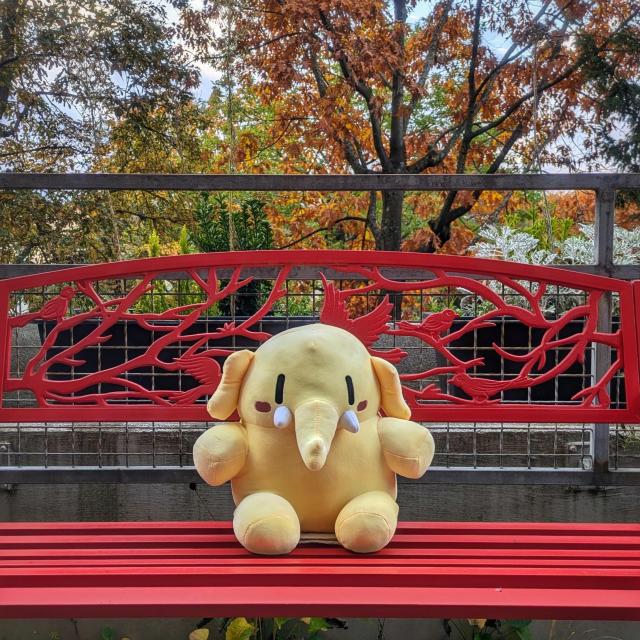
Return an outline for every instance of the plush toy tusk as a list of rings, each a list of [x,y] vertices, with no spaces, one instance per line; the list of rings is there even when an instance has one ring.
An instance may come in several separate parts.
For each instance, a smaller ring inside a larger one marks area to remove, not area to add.
[[[360,427],[359,421],[355,412],[351,410],[346,410],[342,415],[340,419],[340,426],[348,431],[352,433],[356,433],[359,431]]]
[[[276,408],[273,416],[274,426],[279,429],[286,428],[292,423],[293,417],[292,413],[287,406],[282,405]]]

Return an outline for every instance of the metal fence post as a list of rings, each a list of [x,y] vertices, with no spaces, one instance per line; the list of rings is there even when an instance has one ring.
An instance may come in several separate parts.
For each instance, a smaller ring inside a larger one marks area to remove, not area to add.
[[[595,239],[594,256],[596,265],[606,274],[610,275],[614,267],[613,253],[615,218],[615,189],[601,189],[596,192],[595,225]],[[596,423],[594,429],[593,456],[593,468],[595,484],[600,484],[599,477],[609,471],[609,438],[610,424]],[[592,359],[592,376],[594,380],[600,379],[605,373],[611,364],[611,349],[607,345],[596,343]],[[598,331],[610,332],[612,325],[612,295],[605,291],[600,301],[598,312]]]
[[[9,375],[10,363],[10,350],[9,305],[9,291],[0,286],[0,408],[4,403],[4,383],[5,377]],[[4,350],[6,346],[6,353]]]

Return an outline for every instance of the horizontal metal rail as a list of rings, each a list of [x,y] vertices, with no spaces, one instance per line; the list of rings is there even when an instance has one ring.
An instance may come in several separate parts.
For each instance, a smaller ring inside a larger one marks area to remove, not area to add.
[[[159,190],[256,191],[386,191],[390,190],[413,191],[474,190],[596,190],[640,190],[640,174],[597,173],[569,174],[386,174],[377,173],[354,175],[238,175],[216,174],[211,175],[193,174],[62,174],[0,173],[0,189],[91,190]]]
[[[622,265],[604,266],[592,264],[586,265],[570,265],[554,264],[552,267],[580,273],[612,277],[622,280],[640,280],[640,265]],[[70,268],[88,266],[85,264],[73,263],[75,264],[0,264],[0,280],[15,277],[26,276],[56,271]],[[301,266],[291,270],[288,279],[293,280],[306,280],[317,277],[317,269]],[[273,279],[276,269],[264,269],[262,271],[254,270],[250,274],[256,279]],[[167,274],[167,278],[178,280],[182,278],[189,279],[187,275],[177,273]],[[338,277],[338,273],[326,268],[323,272],[327,278]],[[398,277],[405,277],[409,278],[415,274],[410,272],[404,273],[399,270],[394,274]],[[355,280],[360,279],[357,274],[351,274],[350,278]]]
[[[640,471],[610,471],[602,473],[572,469],[526,468],[488,468],[432,468],[421,478],[416,481],[398,477],[399,484],[416,484],[525,485],[553,485],[598,487],[613,486],[636,486],[640,484]],[[39,483],[159,483],[204,483],[192,467],[168,467],[161,468],[145,467],[86,468],[62,467],[43,468],[39,467],[12,467],[0,468],[0,484]]]

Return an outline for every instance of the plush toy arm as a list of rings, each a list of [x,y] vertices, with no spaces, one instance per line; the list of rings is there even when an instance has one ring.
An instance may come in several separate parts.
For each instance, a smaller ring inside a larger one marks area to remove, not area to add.
[[[202,434],[196,441],[193,448],[194,463],[197,471],[204,481],[213,486],[221,485],[237,475],[245,465],[248,451],[248,442],[245,429],[240,423],[221,423],[212,427]]]
[[[433,438],[428,429],[416,423],[406,420],[388,417],[378,419],[378,432],[384,456],[387,463],[394,472],[404,477],[416,479],[421,477],[425,472],[433,459],[435,448]]]

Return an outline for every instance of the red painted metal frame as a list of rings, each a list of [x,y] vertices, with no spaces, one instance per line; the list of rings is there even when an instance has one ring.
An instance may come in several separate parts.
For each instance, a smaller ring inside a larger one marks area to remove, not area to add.
[[[305,544],[286,557],[261,557],[250,554],[235,542],[230,522],[166,522],[84,523],[0,523],[0,618],[92,617],[277,616],[440,617],[640,620],[640,524],[513,523],[487,523],[467,522],[401,523],[389,546],[376,554],[356,556],[337,546]]]
[[[382,334],[411,337],[438,351],[446,365],[401,376],[406,381],[445,376],[468,397],[455,397],[432,383],[419,390],[403,387],[415,420],[429,421],[546,422],[640,422],[640,377],[638,359],[638,322],[640,304],[637,283],[546,267],[463,257],[372,251],[263,251],[189,255],[79,267],[0,281],[0,391],[30,390],[39,405],[32,408],[0,407],[0,421],[169,421],[208,420],[203,400],[216,388],[220,374],[218,359],[231,353],[229,347],[216,347],[215,341],[223,337],[241,336],[258,344],[271,337],[258,325],[286,293],[286,280],[296,266],[312,266],[342,274],[351,288],[340,290],[324,277],[324,303],[320,320],[345,328],[360,338],[372,353],[397,363],[407,355],[400,348],[378,349],[373,345]],[[483,360],[462,361],[451,350],[452,341],[505,316],[543,332],[542,340],[527,353],[514,354],[496,344],[493,348],[501,358],[522,364],[515,378],[499,380],[473,375],[472,368]],[[374,292],[435,292],[448,288],[468,291],[490,303],[490,308],[458,329],[454,327],[455,311],[446,309],[417,322],[403,321],[390,324],[392,305],[385,297],[371,312],[354,317],[352,299]],[[499,400],[500,391],[532,388],[562,373],[585,357],[586,349],[597,342],[613,348],[618,356],[604,376],[576,395],[573,403],[506,403]],[[75,357],[84,348],[109,342],[109,328],[123,319],[161,335],[143,353],[118,366],[74,379],[56,380],[46,374],[52,365],[73,367],[83,363]],[[238,320],[205,334],[188,334],[188,330],[215,303],[239,291],[252,280],[242,269],[268,266],[277,271],[273,287],[265,303],[247,320]],[[186,272],[205,299],[156,313],[134,311],[135,305],[156,280]],[[57,322],[46,341],[19,378],[8,377],[11,330],[34,321]],[[201,385],[196,391],[147,390],[124,375],[135,368],[152,366],[193,377]],[[12,293],[59,285],[59,294],[35,311],[8,317],[8,301]],[[544,315],[542,300],[550,285],[584,291],[585,301],[551,319]],[[620,306],[620,328],[608,334],[596,330],[598,302],[607,291],[617,295]],[[53,356],[47,355],[58,334],[88,319],[98,322],[96,328],[78,343]],[[97,293],[97,281],[128,278],[132,285],[118,298],[105,299]],[[623,408],[610,407],[607,383],[623,371],[627,405]],[[158,358],[163,347],[188,344],[181,356],[167,362]],[[549,352],[560,347],[566,352],[549,372],[540,373]],[[562,339],[558,333],[575,319],[583,323],[582,330]],[[76,296],[93,305],[91,309],[69,315]],[[114,391],[82,393],[100,382],[119,388]],[[508,295],[489,285],[489,280],[510,291]],[[393,269],[402,269],[402,277],[394,276]]]

